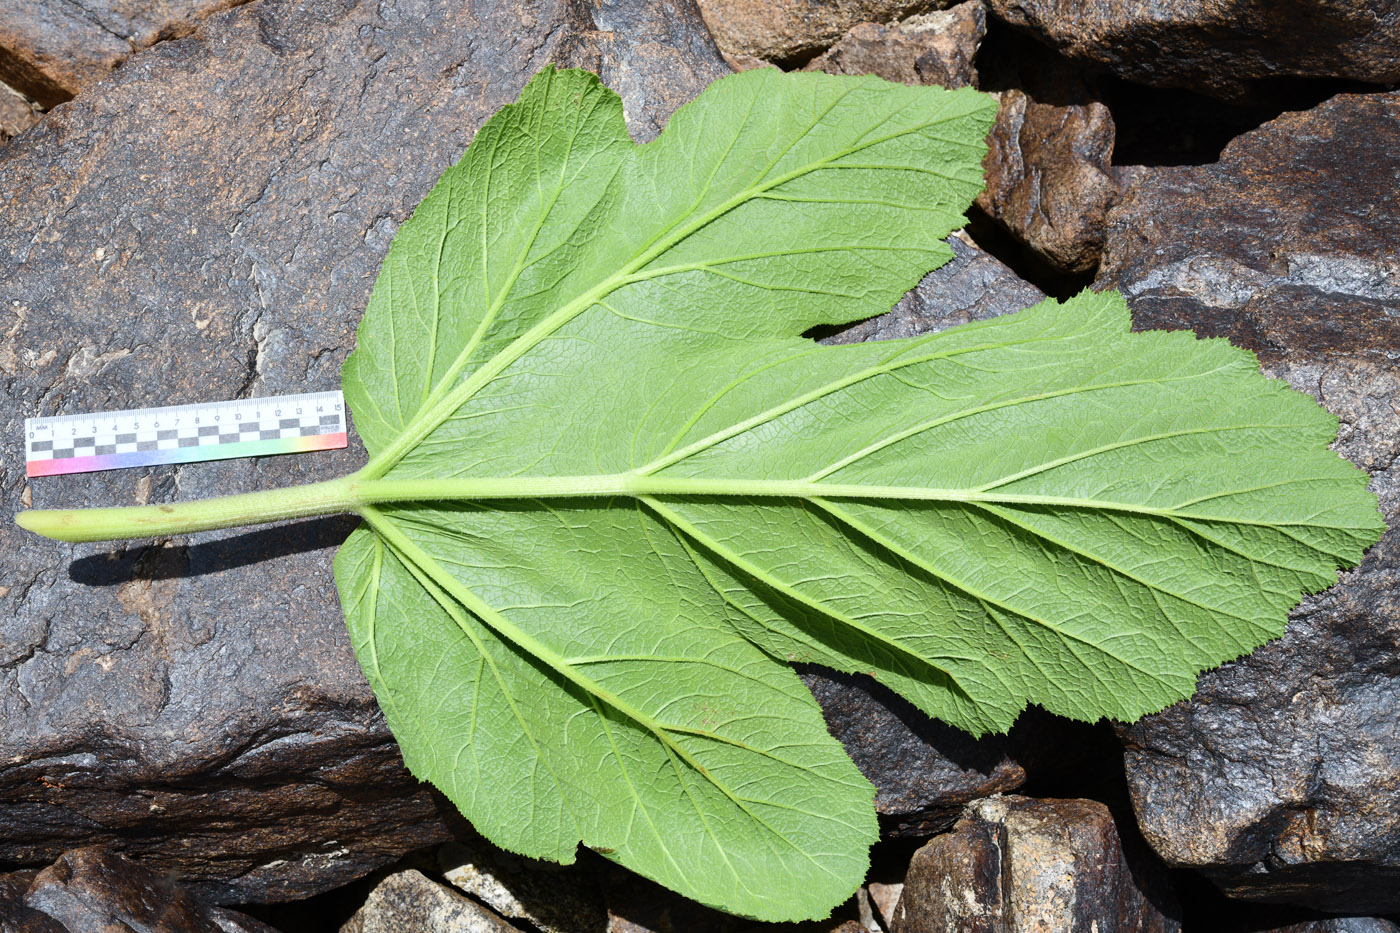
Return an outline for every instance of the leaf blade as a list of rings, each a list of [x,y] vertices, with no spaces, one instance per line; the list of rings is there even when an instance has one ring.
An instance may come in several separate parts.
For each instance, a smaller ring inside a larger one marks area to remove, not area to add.
[[[923,338],[822,348],[800,336],[808,327],[878,314],[949,254],[942,241],[980,185],[980,160],[993,106],[978,94],[756,71],[719,81],[646,147],[627,140],[618,101],[589,75],[548,70],[483,131],[397,237],[345,371],[346,394],[373,457],[360,477],[368,523],[337,556],[337,576],[359,656],[415,773],[438,784],[488,836],[516,851],[567,861],[579,841],[698,900],[768,920],[821,916],[858,884],[875,830],[868,785],[825,731],[815,706],[782,658],[874,673],[927,711],[974,732],[1006,729],[1028,701],[1078,718],[1135,717],[1190,693],[1195,674],[1277,634],[1297,593],[1323,587],[1376,536],[1378,520],[1359,473],[1325,450],[1336,422],[1309,401],[1261,378],[1251,355],[1187,335],[1131,334],[1121,298],[1091,295]]]

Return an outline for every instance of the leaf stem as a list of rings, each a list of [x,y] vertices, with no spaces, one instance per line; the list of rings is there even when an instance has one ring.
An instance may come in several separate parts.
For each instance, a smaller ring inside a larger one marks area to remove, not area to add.
[[[16,523],[30,531],[62,541],[81,542],[158,537],[215,529],[272,522],[287,519],[356,511],[353,475],[300,486],[177,503],[129,507],[23,511],[16,515]]]

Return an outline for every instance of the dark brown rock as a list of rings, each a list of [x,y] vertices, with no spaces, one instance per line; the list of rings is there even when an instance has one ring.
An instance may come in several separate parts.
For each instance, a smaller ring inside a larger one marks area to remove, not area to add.
[[[1104,805],[1090,800],[1042,800],[1007,796],[972,803],[951,832],[934,838],[914,855],[895,914],[894,933],[929,933],[954,930],[964,933],[1016,933],[1042,930],[1069,933],[1152,933],[1181,930],[1171,898],[1155,892],[1166,890],[1165,879],[1145,879],[1148,895],[1125,858],[1112,817]]]
[[[76,933],[252,933],[276,933],[272,928],[241,914],[203,904],[168,876],[159,876],[135,862],[100,846],[73,850],[39,873],[29,888],[24,901],[29,908],[53,919],[62,929]]]
[[[159,872],[173,872],[202,897],[222,903],[296,898],[339,884],[450,834],[437,798],[408,776],[350,649],[330,572],[330,557],[352,523],[332,518],[259,531],[210,533],[126,548],[60,545],[28,536],[9,521],[15,509],[166,501],[293,484],[345,473],[363,461],[359,446],[339,452],[25,480],[20,442],[22,417],[332,389],[393,232],[488,117],[549,61],[597,53],[600,63],[629,70],[627,108],[644,138],[669,110],[700,91],[702,75],[722,68],[695,9],[678,3],[428,3],[424,0],[266,0],[209,16],[194,36],[156,44],[0,152],[0,387],[4,395],[0,480],[7,508],[0,526],[0,778],[0,861],[41,866],[76,845],[112,841]],[[678,73],[673,46],[701,57]]]
[[[698,0],[705,21],[718,46],[726,56],[745,56],[786,66],[803,63],[830,47],[845,33],[860,22],[886,23],[951,5],[953,0]]]
[[[973,85],[977,77],[973,61],[986,31],[986,12],[981,0],[971,0],[946,10],[915,16],[895,24],[861,23],[851,29],[831,48],[808,64],[803,70],[814,70],[836,75],[872,74],[889,81],[911,85],[936,85],[951,88]]]
[[[1139,822],[1147,839],[1167,861],[1201,870],[1233,897],[1290,902],[1339,911],[1381,913],[1400,909],[1400,533],[1400,246],[1394,235],[1400,216],[1395,190],[1400,171],[1400,93],[1339,96],[1309,112],[1286,114],[1229,145],[1215,166],[1144,169],[1113,214],[1099,284],[1124,290],[1139,328],[1192,328],[1203,336],[1223,336],[1258,353],[1265,371],[1314,396],[1341,419],[1336,450],[1370,473],[1390,530],[1356,570],[1341,574],[1340,585],[1301,602],[1283,638],[1200,678],[1197,696],[1124,730],[1127,771]]]
[[[388,876],[373,888],[365,904],[340,928],[340,933],[403,933],[407,931],[422,931],[431,933],[515,933],[517,929],[470,899],[412,869],[407,869]]]
[[[1295,77],[1335,77],[1384,84],[1400,81],[1400,5],[1388,0],[1131,0],[987,0],[994,14],[1082,63],[1103,68],[1134,81],[1155,86],[1188,88],[1223,98],[1248,98],[1259,80]]]
[[[977,207],[1058,273],[1077,274],[1091,272],[1100,260],[1108,211],[1120,193],[1110,168],[1116,134],[1112,115],[1088,79],[1059,58],[1024,40],[1008,43],[1004,53],[990,62],[979,87],[999,92],[999,107],[984,163],[987,185],[976,201]]]
[[[26,98],[6,85],[0,83],[0,146],[40,120],[40,115]]]
[[[38,0],[27,3],[0,4],[0,79],[49,107],[70,99],[83,89],[95,83],[136,52],[161,40],[190,35],[199,20],[211,13],[244,3],[249,0],[122,0],[85,0],[81,3]]]

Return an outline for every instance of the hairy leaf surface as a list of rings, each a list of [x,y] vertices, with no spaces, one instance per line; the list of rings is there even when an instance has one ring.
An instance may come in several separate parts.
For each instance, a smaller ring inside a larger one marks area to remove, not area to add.
[[[1364,475],[1327,450],[1336,421],[1307,398],[1261,376],[1251,354],[1186,334],[1132,334],[1121,298],[1096,294],[917,339],[824,348],[801,336],[806,329],[880,314],[950,253],[943,241],[981,186],[980,159],[995,105],[980,94],[762,69],[718,81],[645,147],[628,140],[619,99],[586,73],[546,70],[487,124],[395,238],[345,369],[345,392],[372,459],[361,475],[380,500],[336,557],[336,574],[358,655],[414,773],[436,784],[495,842],[527,855],[571,862],[579,841],[699,901],[768,920],[822,916],[860,882],[875,829],[871,788],[825,729],[819,711],[784,659],[871,673],[933,715],[975,733],[1006,729],[1028,702],[1080,719],[1132,719],[1191,694],[1196,674],[1278,635],[1299,593],[1325,588],[1380,532]]]

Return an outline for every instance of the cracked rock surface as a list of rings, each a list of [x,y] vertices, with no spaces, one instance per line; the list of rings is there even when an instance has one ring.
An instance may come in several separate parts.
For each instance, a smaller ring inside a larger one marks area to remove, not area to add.
[[[889,25],[867,22],[856,25],[828,50],[805,66],[803,70],[816,70],[835,75],[873,74],[886,80],[911,85],[933,85],[956,88],[975,84],[977,77],[974,60],[986,31],[986,12],[981,0],[970,0],[945,10],[919,15]]]
[[[886,23],[952,5],[953,0],[698,0],[706,23],[723,53],[730,57],[776,63],[800,63],[817,55],[832,45],[848,30],[859,23]]]
[[[1134,81],[1160,87],[1182,87],[1225,99],[1250,99],[1261,82],[1299,77],[1337,77],[1384,85],[1400,80],[1400,7],[1389,0],[986,0],[994,15],[1024,30],[1080,64],[1112,72]]]
[[[154,870],[176,872],[199,896],[221,903],[291,899],[343,883],[407,851],[449,838],[449,807],[409,776],[352,654],[330,572],[330,557],[353,523],[329,518],[250,532],[215,532],[124,547],[56,544],[26,535],[10,521],[16,508],[156,503],[302,483],[345,473],[363,462],[363,449],[25,480],[22,418],[332,389],[391,236],[488,115],[514,98],[531,75],[550,61],[591,64],[623,92],[634,132],[645,138],[725,67],[689,3],[591,2],[439,4],[416,0],[263,0],[208,17],[194,36],[156,44],[0,153],[0,384],[4,392],[0,597],[0,863],[41,866],[75,845],[112,842]]]
[[[0,79],[49,107],[72,98],[80,91],[98,81],[134,53],[166,39],[189,35],[203,16],[250,1],[247,0],[69,0],[0,3]]]
[[[1130,787],[1143,834],[1167,861],[1201,870],[1232,896],[1360,913],[1400,911],[1400,471],[1400,248],[1394,233],[1400,223],[1395,181],[1400,175],[1400,92],[1340,96],[1308,112],[1289,113],[1230,143],[1215,166],[1142,169],[1112,215],[1099,284],[1124,290],[1139,328],[1189,328],[1257,351],[1265,371],[1312,395],[1341,419],[1337,451],[1371,474],[1389,530],[1356,570],[1342,574],[1339,585],[1305,601],[1292,613],[1287,634],[1243,659],[1201,676],[1197,696],[1123,730]]]

